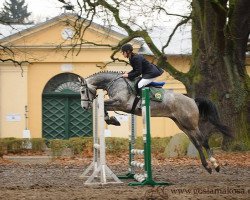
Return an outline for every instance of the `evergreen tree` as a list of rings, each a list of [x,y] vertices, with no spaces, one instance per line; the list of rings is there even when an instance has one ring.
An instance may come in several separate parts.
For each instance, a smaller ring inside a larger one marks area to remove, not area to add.
[[[31,13],[27,11],[27,5],[25,5],[25,0],[6,0],[4,4],[4,6],[1,12],[0,13],[0,22],[8,23],[9,24],[22,24],[26,23],[28,18],[31,14]]]

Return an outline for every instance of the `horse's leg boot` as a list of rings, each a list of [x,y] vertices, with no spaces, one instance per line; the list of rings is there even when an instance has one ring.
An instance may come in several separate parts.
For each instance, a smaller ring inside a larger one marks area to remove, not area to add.
[[[113,116],[112,115],[109,119],[105,120],[108,125],[112,125],[119,126],[121,125],[119,121]]]

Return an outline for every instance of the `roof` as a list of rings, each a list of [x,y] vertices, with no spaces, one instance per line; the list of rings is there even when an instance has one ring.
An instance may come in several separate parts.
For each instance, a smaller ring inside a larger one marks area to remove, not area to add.
[[[191,25],[183,25],[183,26],[177,29],[172,38],[169,44],[165,49],[164,53],[170,55],[182,55],[180,54],[186,55],[190,55],[192,51],[191,30]],[[167,42],[175,27],[173,26],[167,26],[169,27],[164,26],[161,27],[157,26],[159,27],[154,27],[154,30],[150,31],[149,34],[157,47],[161,50],[162,48]],[[141,53],[149,55],[152,55],[152,53],[146,44],[144,44],[141,49]]]
[[[1,25],[0,34],[0,42],[4,42],[16,37],[22,36],[31,31],[37,29],[47,26],[50,24],[57,23],[58,21],[75,20],[76,15],[67,13],[62,13],[64,14],[55,17],[44,22],[36,24],[30,25],[2,25],[4,24]],[[115,31],[111,29],[101,25],[94,22],[92,22],[91,25],[91,27],[99,30],[105,31],[112,34],[113,35],[119,37],[124,37],[127,36],[121,33],[122,32]],[[140,41],[136,41],[134,42],[138,42]],[[1,33],[3,32],[4,34]]]
[[[191,54],[192,47],[191,42],[191,25],[187,25],[179,28],[177,30],[172,38],[172,39],[165,51],[166,54],[177,55],[183,54],[184,55]],[[6,41],[14,37],[17,37],[23,35],[28,32],[34,29],[44,26],[49,23],[53,23],[66,17],[74,19],[75,15],[65,13],[44,22],[38,24],[28,25],[0,25],[0,42]],[[162,47],[167,41],[174,28],[175,27],[157,26],[151,31],[149,33],[157,47],[161,50]],[[92,25],[94,28],[101,29],[119,37],[125,37],[126,33],[122,32],[119,28],[111,29],[101,25],[93,22]],[[137,43],[143,44],[139,51],[139,53],[148,55],[152,55],[152,53],[146,44],[139,40],[134,41]]]
[[[7,37],[11,35],[17,34],[21,34],[20,32],[33,26],[34,26],[34,24],[24,25],[17,24],[15,25],[8,25],[0,24],[0,40]]]

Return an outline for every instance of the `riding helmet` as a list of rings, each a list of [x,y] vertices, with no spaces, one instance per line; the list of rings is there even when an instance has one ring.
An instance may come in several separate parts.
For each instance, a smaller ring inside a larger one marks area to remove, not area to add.
[[[124,52],[130,51],[131,53],[133,50],[133,48],[131,44],[126,44],[122,46],[121,51]]]

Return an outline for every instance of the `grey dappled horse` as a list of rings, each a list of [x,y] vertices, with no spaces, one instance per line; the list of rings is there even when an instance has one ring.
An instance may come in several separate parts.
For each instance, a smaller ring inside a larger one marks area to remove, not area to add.
[[[202,164],[209,173],[213,171],[208,164],[202,150],[203,146],[206,150],[210,161],[214,166],[216,171],[219,172],[220,168],[216,160],[213,156],[208,143],[209,135],[210,137],[212,131],[216,129],[225,135],[231,137],[231,133],[228,128],[220,123],[217,110],[214,104],[208,100],[200,98],[193,99],[181,94],[168,90],[164,90],[163,98],[162,102],[150,101],[151,111],[151,117],[167,117],[172,119],[177,125],[189,138],[197,149],[199,153]],[[108,72],[104,71],[92,75],[85,79],[79,78],[81,86],[80,88],[81,98],[81,105],[83,109],[91,109],[93,100],[96,96],[96,90],[101,89],[106,90],[109,97],[104,103],[106,110],[111,111],[122,111],[127,113],[131,113],[131,109],[135,98],[135,94],[132,89],[134,84],[129,80],[121,77],[122,73],[116,72]],[[135,115],[141,115],[141,109],[137,106],[135,110]]]

